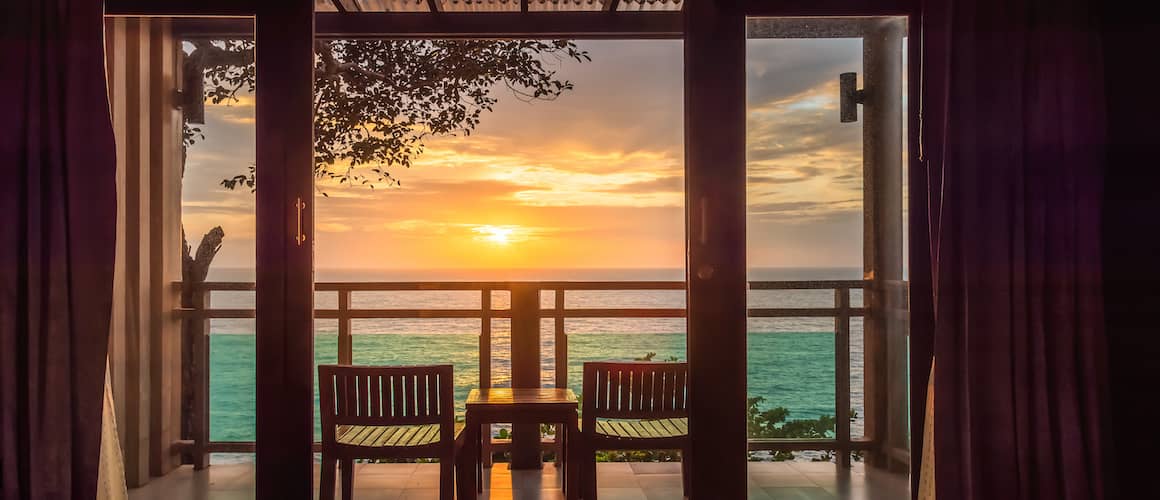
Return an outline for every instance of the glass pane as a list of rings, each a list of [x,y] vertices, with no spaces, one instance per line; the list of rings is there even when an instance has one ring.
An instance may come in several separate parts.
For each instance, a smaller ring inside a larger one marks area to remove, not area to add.
[[[353,360],[356,364],[454,363],[458,404],[480,381],[479,335],[485,324],[478,318],[412,318],[443,315],[482,316],[482,295],[490,293],[490,380],[492,387],[512,386],[512,316],[531,315],[509,289],[516,283],[540,288],[540,386],[555,386],[557,365],[568,372],[567,385],[581,389],[580,361],[642,357],[651,352],[684,359],[684,320],[610,320],[606,318],[569,318],[564,325],[569,337],[568,359],[556,359],[556,320],[547,311],[555,308],[557,287],[565,288],[566,308],[683,308],[685,292],[665,290],[574,291],[568,286],[592,281],[683,280],[684,272],[683,151],[681,42],[670,40],[329,40],[325,54],[355,70],[317,80],[319,103],[316,119],[316,279],[364,288],[351,293],[350,308],[362,316],[392,316],[352,320]],[[520,10],[517,2],[488,2],[494,8]],[[462,3],[442,2],[449,10],[471,8]],[[408,290],[365,291],[377,287],[402,287]],[[366,78],[370,75],[401,75],[405,78]]]
[[[862,132],[860,123],[839,123],[839,73],[862,73],[862,39],[855,37],[816,38],[820,34],[786,19],[750,19],[747,47],[748,119],[747,126],[748,174],[748,260],[750,281],[755,282],[749,296],[749,307],[763,310],[749,319],[748,351],[749,429],[750,438],[836,438],[837,403],[836,327],[834,316],[773,318],[759,315],[785,315],[789,309],[831,309],[837,307],[835,286],[815,283],[827,280],[862,280]],[[762,451],[751,453],[753,460],[830,460],[831,452],[802,450],[790,452]],[[851,371],[861,367],[861,337],[851,333]],[[850,405],[860,415],[862,384],[851,384]],[[851,303],[861,300],[860,289],[851,292]],[[826,33],[839,33],[842,26],[827,28]]]
[[[894,340],[904,333],[893,320],[867,325],[858,309],[872,306],[880,317],[895,317],[894,309],[905,309],[905,300],[887,299],[868,304],[863,287],[898,290],[904,275],[890,275],[904,261],[905,228],[895,231],[905,216],[905,163],[892,151],[903,151],[905,108],[903,97],[904,44],[889,44],[905,25],[895,18],[759,18],[747,20],[748,149],[748,260],[751,285],[748,353],[751,406],[750,433],[751,438],[837,438],[842,427],[848,424],[851,440],[900,434],[886,428],[899,422],[874,422],[883,435],[866,436],[866,382],[870,379],[864,357],[868,344],[901,356],[906,343]],[[755,460],[834,461],[839,455],[829,451],[794,450],[752,453]],[[873,366],[890,374],[885,387],[874,388],[874,394],[887,395],[906,388],[904,370],[891,366]],[[864,99],[879,98],[877,108],[841,97],[865,91]],[[849,343],[848,367],[835,358],[835,347]],[[881,397],[877,405],[894,405],[899,398]],[[853,74],[853,86],[841,83],[842,74]],[[839,412],[849,411],[850,422],[837,422]],[[899,87],[882,86],[897,75]],[[838,394],[846,384],[847,375],[850,392]]]

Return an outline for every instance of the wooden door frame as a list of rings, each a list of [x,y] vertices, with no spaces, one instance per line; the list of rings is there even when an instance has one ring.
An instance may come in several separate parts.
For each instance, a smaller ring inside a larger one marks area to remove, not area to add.
[[[747,429],[746,422],[747,350],[746,181],[746,35],[744,10],[724,2],[700,2],[686,4],[684,62],[685,122],[685,201],[686,211],[687,354],[689,369],[689,434],[709,437],[691,440],[689,458],[690,498],[747,498]]]
[[[249,17],[240,26],[252,25],[256,49],[256,80],[262,91],[256,93],[256,202],[256,384],[256,466],[255,491],[257,498],[307,499],[312,498],[313,446],[313,202],[314,188],[312,134],[314,7],[312,0],[269,2],[242,0],[182,0],[163,2],[144,0],[110,0],[106,2],[106,15],[141,16],[222,16]]]
[[[313,333],[313,222],[314,192],[313,125],[314,5],[312,0],[260,2],[254,21],[256,73],[257,168],[256,289],[256,494],[258,498],[307,499],[312,497],[314,412]]]
[[[674,32],[672,19],[653,16],[644,24],[625,23],[608,30],[600,27],[615,18],[554,13],[561,21],[546,28],[518,28],[519,18],[499,24],[503,31],[465,16],[440,15],[454,22],[426,19],[407,29],[409,36],[486,36],[594,38],[676,38],[685,40],[686,230],[690,383],[692,429],[709,433],[713,439],[695,440],[691,455],[692,491],[695,498],[744,498],[747,479],[745,407],[746,394],[745,131],[745,17],[914,15],[917,11],[914,0],[792,0],[784,3],[755,0],[685,0],[682,33]],[[258,139],[257,256],[261,266],[257,279],[257,364],[258,395],[257,494],[263,498],[309,498],[312,492],[313,380],[313,168],[311,132],[312,52],[316,18],[311,0],[271,3],[254,0],[106,0],[107,15],[200,16],[255,16],[257,47],[279,47],[279,52],[259,53],[257,117]],[[361,26],[359,36],[399,36],[388,23],[358,24],[356,19],[329,13],[338,31],[345,24]],[[910,101],[917,104],[915,45],[911,43]],[[914,161],[916,121],[910,118],[911,157]],[[307,237],[303,243],[294,240],[300,233]]]

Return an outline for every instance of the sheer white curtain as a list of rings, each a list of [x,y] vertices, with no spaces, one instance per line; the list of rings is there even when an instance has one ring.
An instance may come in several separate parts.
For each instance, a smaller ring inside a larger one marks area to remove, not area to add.
[[[924,433],[922,455],[922,463],[919,482],[918,500],[935,500],[935,489],[934,422],[934,393],[933,389],[934,377],[934,364],[932,360],[930,374],[928,381],[924,425]]]
[[[98,476],[97,500],[123,500],[127,498],[127,492],[123,458],[117,428],[116,418],[111,387],[108,366],[106,366],[106,372],[103,403],[99,471]]]

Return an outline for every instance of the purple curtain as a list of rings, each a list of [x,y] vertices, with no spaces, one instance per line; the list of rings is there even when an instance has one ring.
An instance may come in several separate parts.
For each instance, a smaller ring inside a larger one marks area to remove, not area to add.
[[[932,318],[925,342],[937,361],[935,377],[936,481],[938,499],[1099,499],[1104,497],[1103,438],[1101,431],[1107,407],[1102,394],[1107,375],[1102,314],[1100,224],[1105,135],[1103,72],[1097,18],[1086,0],[926,0],[922,20],[922,108],[919,201],[923,254],[930,260]],[[913,367],[918,374],[930,364]]]
[[[1155,398],[1143,397],[1159,385],[1160,336],[1157,332],[1157,310],[1160,298],[1160,210],[1157,188],[1160,183],[1160,158],[1157,154],[1158,135],[1156,122],[1160,112],[1160,101],[1153,97],[1155,82],[1160,81],[1160,66],[1141,60],[1141,48],[1153,48],[1156,43],[1160,5],[1155,3],[1133,5],[1130,9],[1117,2],[1105,2],[1102,6],[1103,44],[1108,117],[1109,159],[1104,181],[1103,240],[1105,324],[1107,328],[1110,396],[1113,419],[1107,425],[1115,451],[1109,454],[1109,469],[1115,471],[1116,489],[1109,498],[1149,498],[1156,495],[1154,454],[1160,446],[1160,435],[1147,423],[1154,414]]]
[[[104,374],[111,309],[116,215],[115,152],[105,85],[102,1],[89,0],[5,0],[0,63],[0,95],[4,95],[0,120],[0,262],[0,497],[7,499],[93,499],[96,491]]]

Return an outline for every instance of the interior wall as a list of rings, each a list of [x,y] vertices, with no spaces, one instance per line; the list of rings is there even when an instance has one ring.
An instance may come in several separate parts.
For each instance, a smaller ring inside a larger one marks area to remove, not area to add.
[[[174,453],[172,444],[180,438],[180,382],[181,376],[180,325],[174,311],[180,303],[178,289],[171,284],[180,281],[181,115],[174,102],[179,67],[177,53],[180,48],[171,35],[167,19],[109,18],[106,22],[106,64],[110,103],[117,144],[117,167],[118,209],[114,295],[110,340],[110,372],[128,486],[142,486],[150,477],[167,473],[180,463],[180,456]]]

